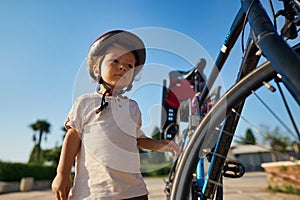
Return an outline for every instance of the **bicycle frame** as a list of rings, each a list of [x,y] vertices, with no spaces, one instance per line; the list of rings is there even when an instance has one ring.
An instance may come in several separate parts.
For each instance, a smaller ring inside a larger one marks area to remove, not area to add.
[[[298,103],[299,105],[300,103],[299,95],[300,97],[300,87],[299,83],[290,81],[293,80],[297,80],[300,74],[299,63],[300,59],[299,55],[294,52],[277,33],[271,21],[266,12],[258,0],[242,0],[242,6],[238,12],[228,33],[219,54],[215,64],[216,66],[211,73],[206,85],[202,91],[202,94],[199,101],[201,105],[205,100],[208,95],[210,89],[214,83],[217,77],[229,55],[229,54],[237,40],[243,28],[243,24],[246,20],[246,13],[248,13],[248,20],[252,29],[255,34],[257,44],[268,60],[270,60],[277,72],[283,76],[283,81]],[[282,47],[284,51],[281,50],[278,46]]]
[[[289,47],[283,39],[279,36],[274,28],[272,23],[266,12],[262,6],[259,0],[241,0],[241,7],[237,14],[227,35],[216,61],[216,66],[211,73],[206,85],[202,91],[202,95],[200,96],[199,105],[202,105],[207,97],[210,89],[213,85],[218,75],[222,68],[239,36],[242,31],[244,22],[248,20],[250,24],[252,32],[248,42],[246,52],[243,58],[240,71],[237,80],[238,81],[246,75],[257,66],[260,56],[257,52],[262,52],[265,57],[270,61],[275,69],[282,77],[283,82],[291,93],[300,106],[300,83],[292,80],[298,80],[300,76],[300,58],[296,52]],[[236,129],[239,118],[238,116],[232,116],[229,114],[226,119],[225,125],[223,126],[223,130],[216,144],[219,144],[221,140],[223,145],[216,145],[214,149],[215,155],[223,155],[221,156],[213,156],[212,161],[216,163],[220,167],[217,169],[209,170],[210,181],[206,180],[201,193],[201,199],[213,198],[213,195],[220,180],[223,166],[228,153],[229,148],[233,139],[233,135],[225,134]],[[171,199],[185,199],[189,194],[189,190],[183,191],[180,197],[174,195],[174,191],[179,189],[191,187],[189,185],[191,178],[189,176],[190,180],[186,179],[178,184],[175,179],[171,193]],[[188,169],[195,169],[198,161],[197,159],[183,159],[180,160],[183,162],[187,160],[192,162],[185,162],[184,165],[189,165]],[[242,111],[244,102],[239,103],[234,109],[240,112]],[[179,175],[183,169],[180,165],[177,170]],[[184,154],[183,157],[188,157],[189,155]],[[194,144],[189,142],[188,146]]]
[[[250,33],[248,41],[247,48],[243,57],[242,61],[236,82],[240,80],[256,67],[261,56],[257,53],[259,49],[257,47],[254,41],[253,35],[254,34]],[[214,155],[227,155],[234,135],[221,134],[214,149]],[[232,133],[236,128],[240,117],[234,115],[233,113],[229,113],[227,118],[224,124],[222,132],[227,133]],[[222,179],[222,167],[212,170],[210,168],[208,172],[210,179],[217,180]],[[209,184],[206,182],[204,183],[202,195],[207,195],[213,193],[215,189],[215,185]],[[210,163],[217,163],[218,166],[223,166],[227,157],[213,156]],[[239,104],[235,106],[235,110],[240,113],[243,108],[244,102],[240,102]],[[225,145],[219,145],[219,141],[227,141]],[[222,193],[222,187],[217,191]],[[236,29],[233,29],[233,33],[235,33]]]

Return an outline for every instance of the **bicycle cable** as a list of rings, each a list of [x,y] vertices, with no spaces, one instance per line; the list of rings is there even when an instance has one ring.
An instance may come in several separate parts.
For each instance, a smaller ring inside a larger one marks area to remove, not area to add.
[[[242,34],[241,38],[242,36],[241,40],[242,52],[243,56],[245,52],[244,42],[244,38],[245,28],[247,21],[248,16],[251,8],[254,2],[254,0],[252,0],[252,1],[245,15],[244,21],[242,27]]]
[[[272,0],[268,0],[269,2],[269,4],[270,6],[273,19],[273,25],[276,31],[277,29],[277,24],[275,12]]]

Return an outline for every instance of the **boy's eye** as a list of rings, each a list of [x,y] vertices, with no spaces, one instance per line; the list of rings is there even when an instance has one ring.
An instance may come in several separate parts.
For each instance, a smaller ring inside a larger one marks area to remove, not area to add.
[[[127,64],[127,66],[129,69],[133,69],[135,67],[131,64]]]
[[[111,63],[116,65],[121,64],[118,60],[119,59],[111,59],[110,61]],[[134,67],[134,65],[130,64],[123,63],[123,65],[130,69],[133,69]]]
[[[117,64],[119,63],[117,59],[112,59],[111,62]]]

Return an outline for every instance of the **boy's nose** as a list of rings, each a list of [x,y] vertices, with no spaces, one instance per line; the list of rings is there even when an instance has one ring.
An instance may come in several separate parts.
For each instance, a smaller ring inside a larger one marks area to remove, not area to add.
[[[123,64],[119,64],[118,67],[119,70],[123,71],[127,71],[127,67]]]

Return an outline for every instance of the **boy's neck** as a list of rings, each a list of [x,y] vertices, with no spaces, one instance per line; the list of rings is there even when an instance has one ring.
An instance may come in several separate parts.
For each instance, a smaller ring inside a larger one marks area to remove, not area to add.
[[[106,93],[106,97],[107,96],[118,96],[122,94],[121,90],[115,90],[110,88],[110,91]],[[105,94],[105,92],[108,90],[102,86],[104,85],[100,85],[100,89],[99,89],[98,93],[103,94],[101,95]]]

